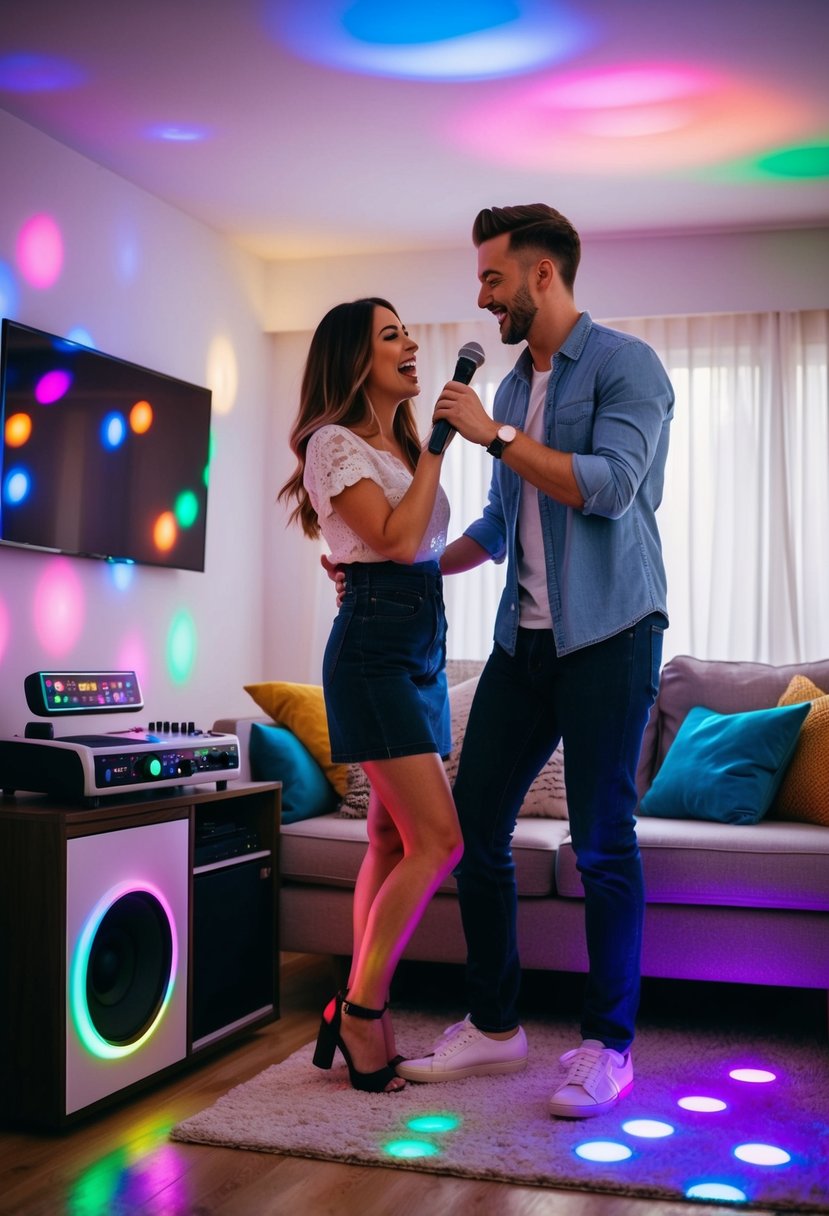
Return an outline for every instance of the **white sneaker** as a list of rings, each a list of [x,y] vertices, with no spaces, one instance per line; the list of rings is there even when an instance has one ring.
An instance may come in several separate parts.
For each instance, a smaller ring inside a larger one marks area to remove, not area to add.
[[[472,1076],[483,1076],[512,1073],[522,1070],[526,1066],[528,1049],[525,1033],[521,1027],[508,1039],[492,1039],[477,1029],[468,1016],[463,1021],[453,1024],[444,1031],[432,1054],[423,1058],[406,1060],[397,1066],[396,1073],[410,1082],[435,1082],[461,1079]]]
[[[633,1084],[633,1066],[630,1052],[624,1056],[596,1040],[584,1040],[580,1047],[566,1053],[560,1057],[560,1062],[568,1066],[566,1078],[550,1098],[549,1109],[551,1114],[558,1117],[581,1118],[591,1117],[605,1112],[630,1090]]]

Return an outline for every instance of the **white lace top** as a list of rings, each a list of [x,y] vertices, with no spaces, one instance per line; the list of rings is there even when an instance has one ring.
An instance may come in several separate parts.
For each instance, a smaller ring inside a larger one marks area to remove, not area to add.
[[[365,478],[372,480],[381,487],[390,506],[397,507],[411,483],[412,475],[405,463],[391,453],[377,450],[347,428],[337,425],[325,425],[312,435],[307,445],[304,484],[319,519],[321,532],[330,548],[332,560],[343,563],[383,561],[387,559],[366,545],[337,514],[330,501],[346,488]],[[446,547],[449,518],[449,503],[444,491],[439,487],[431,518],[414,561],[438,560]]]

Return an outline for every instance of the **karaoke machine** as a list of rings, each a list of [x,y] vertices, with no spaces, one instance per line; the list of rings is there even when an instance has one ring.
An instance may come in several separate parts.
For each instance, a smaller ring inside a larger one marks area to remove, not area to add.
[[[159,722],[110,733],[54,737],[52,723],[28,723],[24,736],[0,741],[0,789],[7,795],[22,789],[72,800],[84,800],[95,805],[102,796],[140,792],[153,788],[215,781],[218,789],[225,789],[227,780],[240,776],[239,740],[233,735],[197,730],[193,723]],[[136,711],[144,706],[135,672],[110,671],[106,672],[36,672],[26,678],[24,687],[29,708],[38,715],[59,716]]]

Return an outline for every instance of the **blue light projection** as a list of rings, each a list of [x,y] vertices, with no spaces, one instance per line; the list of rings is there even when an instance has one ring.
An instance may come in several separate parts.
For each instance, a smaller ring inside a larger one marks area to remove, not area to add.
[[[276,41],[304,59],[364,74],[439,81],[464,81],[497,78],[523,73],[565,60],[584,49],[591,39],[590,26],[576,11],[576,6],[557,0],[465,0],[451,5],[439,0],[425,0],[413,7],[380,5],[379,0],[357,0],[343,10],[342,0],[307,0],[301,5],[286,5],[277,0],[269,0],[265,13],[265,25]]]
[[[16,317],[18,308],[19,294],[17,279],[12,269],[4,262],[0,261],[0,315],[7,317]]]
[[[46,55],[19,52],[0,56],[0,89],[18,93],[46,92],[76,87],[85,81],[85,75],[79,67],[69,61]]]
[[[151,139],[164,142],[181,143],[191,143],[203,141],[209,137],[210,133],[208,129],[203,127],[172,125],[161,125],[149,129],[147,133]]]

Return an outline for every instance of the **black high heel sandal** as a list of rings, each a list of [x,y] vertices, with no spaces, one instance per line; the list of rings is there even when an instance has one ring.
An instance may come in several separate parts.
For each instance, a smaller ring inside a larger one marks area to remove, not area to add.
[[[347,1000],[340,992],[336,994],[333,1016],[329,1022],[323,1014],[313,1057],[313,1064],[320,1069],[331,1069],[335,1052],[338,1047],[347,1065],[351,1085],[354,1089],[365,1092],[378,1093],[385,1091],[387,1084],[398,1077],[393,1066],[389,1064],[371,1073],[362,1073],[355,1068],[349,1051],[340,1034],[343,1011],[350,1016],[371,1020],[382,1018],[385,1009],[376,1010],[361,1006]]]

